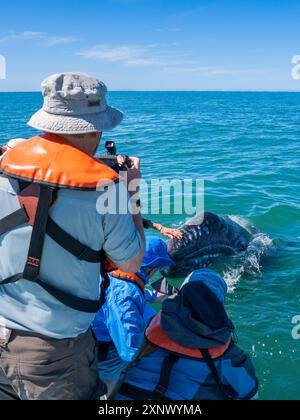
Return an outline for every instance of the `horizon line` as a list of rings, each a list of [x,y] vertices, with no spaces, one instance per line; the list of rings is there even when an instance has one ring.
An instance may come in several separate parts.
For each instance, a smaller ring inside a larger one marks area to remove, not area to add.
[[[189,89],[163,89],[165,90],[159,89],[150,90],[136,89],[113,89],[108,91],[108,93],[117,92],[139,92],[143,93],[147,92],[151,93],[152,92],[204,92],[202,93],[209,92],[219,92],[228,93],[232,92],[239,93],[300,93],[300,89],[298,90],[271,90],[273,89],[267,90],[262,89],[260,90],[254,90],[256,89],[251,90],[229,89],[230,90],[224,89],[197,89],[193,90]],[[0,93],[38,93],[42,94],[40,90],[13,90],[1,91],[0,89]]]

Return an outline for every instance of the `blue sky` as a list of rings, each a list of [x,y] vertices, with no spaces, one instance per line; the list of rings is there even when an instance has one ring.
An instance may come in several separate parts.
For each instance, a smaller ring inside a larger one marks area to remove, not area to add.
[[[300,0],[128,0],[84,0],[40,2],[29,0],[23,2],[11,0],[0,4],[0,55],[5,57],[7,64],[7,80],[0,80],[0,91],[25,91],[38,90],[41,80],[50,74],[65,71],[84,71],[98,76],[113,90],[291,90],[300,91],[300,80],[294,80],[291,76],[293,56],[300,55],[300,35],[299,30]]]

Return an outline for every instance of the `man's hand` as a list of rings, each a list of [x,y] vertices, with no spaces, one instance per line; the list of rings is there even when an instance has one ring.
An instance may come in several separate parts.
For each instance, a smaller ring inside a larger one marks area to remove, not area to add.
[[[179,239],[183,238],[184,234],[179,230],[178,229],[170,228],[164,226],[158,223],[153,222],[150,220],[144,219],[144,226],[146,229],[151,228],[149,229],[153,229],[159,232],[163,235],[169,238],[173,239]]]
[[[183,233],[180,230],[172,228],[168,228],[163,226],[161,226],[160,230],[159,230],[161,234],[169,238],[173,239],[173,238],[177,239],[181,239],[183,237]]]

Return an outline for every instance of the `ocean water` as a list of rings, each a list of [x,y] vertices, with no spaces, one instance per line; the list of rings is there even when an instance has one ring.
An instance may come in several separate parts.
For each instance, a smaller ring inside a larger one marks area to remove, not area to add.
[[[205,179],[205,210],[230,215],[241,223],[255,228],[257,233],[245,263],[226,267],[224,272],[230,291],[227,301],[227,309],[235,324],[240,346],[250,353],[255,364],[260,382],[260,399],[300,399],[300,340],[292,339],[292,318],[300,313],[300,141],[299,137],[300,117],[300,95],[296,93],[162,92],[112,92],[109,100],[126,113],[126,118],[119,128],[106,135],[104,139],[117,139],[119,153],[141,156],[144,179],[155,177],[170,179],[188,177]],[[30,136],[35,132],[25,125],[29,117],[41,104],[41,96],[36,93],[0,93],[0,144],[12,138]],[[152,219],[171,226],[177,226],[186,219],[184,215],[154,215]]]

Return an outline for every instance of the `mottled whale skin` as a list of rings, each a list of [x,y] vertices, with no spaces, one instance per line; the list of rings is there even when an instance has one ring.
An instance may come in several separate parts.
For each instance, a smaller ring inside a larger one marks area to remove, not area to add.
[[[220,216],[209,212],[205,212],[197,215],[178,229],[183,233],[183,239],[171,239],[167,241],[168,252],[177,265],[163,270],[163,274],[168,277],[175,278],[187,276],[191,272],[196,269],[207,267],[212,264],[218,259],[227,255],[234,255],[246,249],[250,241],[252,236],[250,232],[227,216]]]

